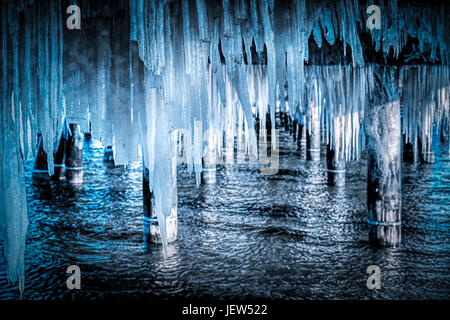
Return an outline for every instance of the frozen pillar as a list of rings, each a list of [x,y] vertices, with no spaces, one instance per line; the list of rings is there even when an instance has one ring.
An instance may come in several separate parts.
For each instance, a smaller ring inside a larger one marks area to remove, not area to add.
[[[345,168],[346,164],[342,152],[336,152],[329,144],[327,147],[327,167],[328,185],[332,186],[336,186],[340,187],[345,185],[345,174],[346,170]]]
[[[445,143],[449,142],[449,138],[450,126],[448,121],[447,118],[444,118],[441,123],[440,141],[443,143]]]
[[[284,129],[287,130],[287,113],[281,111],[280,114],[281,125],[284,126]]]
[[[368,173],[367,196],[369,232],[369,241],[375,244],[393,246],[400,244],[401,238],[401,141],[400,107],[396,77],[397,71],[395,67],[375,66],[374,71],[374,86],[367,112],[366,125],[368,140]]]
[[[435,162],[435,158],[434,153],[432,147],[432,136],[427,134],[425,134],[423,140],[419,138],[419,142],[420,158],[423,163],[427,163],[432,164]]]
[[[162,244],[162,239],[158,224],[158,221],[155,208],[155,199],[153,194],[150,190],[149,183],[149,169],[144,166],[143,167],[143,229],[144,241],[147,243],[151,243]],[[171,215],[166,219],[167,239],[168,243],[174,242],[176,240],[178,232],[177,215],[177,205],[172,210]]]
[[[299,126],[297,121],[295,118],[293,121],[293,140],[296,141],[298,136],[298,130]]]
[[[260,137],[260,120],[258,116],[256,116],[255,119],[254,124],[255,132],[257,137]]]
[[[48,181],[50,178],[48,171],[47,156],[46,152],[44,151],[43,144],[43,140],[41,134],[38,134],[38,151],[35,160],[33,168],[32,178],[35,180],[42,181]]]
[[[403,136],[403,162],[414,162],[414,147],[412,143],[410,142],[407,143],[406,141],[406,137],[405,135],[401,135]]]
[[[113,149],[112,146],[107,146],[105,150],[104,157],[104,161],[109,163],[113,163],[114,161]]]
[[[35,159],[32,176],[34,180],[45,181],[52,179],[56,181],[63,180],[65,179],[65,164],[66,154],[65,156],[67,140],[66,132],[64,131],[59,142],[56,152],[54,155],[54,172],[53,176],[49,176],[47,159],[47,155],[43,147],[43,143],[41,134],[38,134],[38,151]]]
[[[69,126],[70,130],[67,141],[65,166],[66,176],[67,181],[74,183],[82,183],[83,179],[83,158],[82,154],[83,150],[83,141],[84,137],[80,130],[80,126],[76,124],[70,124]]]
[[[298,135],[298,146],[300,149],[303,158],[304,157],[306,156],[306,148],[307,144],[306,135],[306,126],[303,124],[299,124]]]
[[[289,116],[289,133],[292,134],[293,134],[293,118],[290,114]]]
[[[320,130],[321,141],[323,141],[323,142],[327,140],[327,134],[326,129],[325,127],[321,127]]]
[[[286,131],[289,131],[289,114],[286,112],[284,112],[283,115],[283,123]]]
[[[320,139],[320,126],[319,117],[314,116],[310,119],[310,123],[311,127],[310,132],[307,132],[306,137],[306,151],[307,159],[313,161],[320,161],[320,144],[321,146]]]
[[[66,127],[63,131],[54,159],[54,174],[52,178],[57,181],[66,179],[65,178],[65,164],[66,158],[67,136],[67,130]]]
[[[226,164],[233,164],[234,162],[234,132],[231,130],[227,129],[225,135],[225,149],[224,147],[225,160]]]
[[[144,240],[147,242],[157,242],[158,238],[156,236],[157,232],[158,224],[155,210],[154,209],[154,197],[150,190],[149,185],[149,170],[143,165],[143,186],[142,184],[143,192],[143,226]],[[152,240],[152,234],[154,235]],[[158,242],[161,243],[162,241]]]
[[[271,138],[272,133],[272,129],[270,113],[267,113],[266,116],[266,121],[265,128],[267,135],[268,140],[272,139]]]
[[[432,111],[431,113],[431,105],[426,105],[423,115],[422,113],[421,129],[419,132],[419,137],[418,141],[420,154],[420,158],[423,163],[428,163],[432,164],[435,160],[435,156],[433,150],[433,124],[432,126],[434,116]]]
[[[92,138],[92,133],[91,135],[92,129],[91,122],[89,122],[89,131],[84,133],[84,138],[87,143],[91,142]]]
[[[202,177],[202,183],[207,184],[215,184],[216,182],[216,166],[214,162],[211,162],[205,158],[209,156],[205,156],[202,161],[203,162]]]
[[[203,166],[202,171],[202,183],[207,184],[215,184],[216,182],[216,160],[214,151],[208,148],[208,150],[207,154],[203,157],[202,162]]]

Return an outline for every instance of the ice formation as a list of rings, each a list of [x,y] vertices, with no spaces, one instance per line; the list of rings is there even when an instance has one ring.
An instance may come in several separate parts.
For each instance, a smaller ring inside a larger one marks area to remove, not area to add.
[[[386,59],[391,56],[398,58],[411,37],[417,40],[416,51],[436,65],[414,65],[400,67],[399,83],[403,115],[403,134],[417,146],[417,138],[421,138],[423,153],[430,149],[432,125],[449,118],[449,40],[448,7],[419,7],[395,1],[380,1],[382,21],[380,30],[365,30],[366,8],[374,2],[363,3],[356,0],[323,1],[225,0],[220,1],[156,0],[125,0],[112,2],[79,0],[83,20],[80,30],[65,31],[65,9],[68,1],[1,1],[1,117],[0,140],[1,170],[0,225],[5,244],[10,281],[19,280],[21,288],[24,280],[23,260],[27,220],[23,168],[23,161],[34,158],[37,133],[42,134],[44,149],[47,154],[49,175],[53,174],[53,155],[65,123],[78,123],[83,131],[92,130],[93,138],[101,140],[105,146],[113,146],[116,165],[136,160],[141,147],[145,165],[149,170],[149,185],[155,196],[159,223],[165,240],[165,222],[176,200],[176,174],[172,171],[173,160],[181,156],[200,184],[203,157],[208,154],[219,159],[223,156],[223,147],[233,150],[234,136],[238,135],[238,145],[252,159],[259,158],[254,116],[265,140],[266,115],[269,115],[271,129],[275,129],[275,113],[278,107],[310,130],[317,118],[326,130],[326,141],[347,160],[358,160],[365,145],[364,119],[373,81],[373,65],[365,61],[365,51],[359,33],[367,32],[374,48]],[[351,64],[331,65],[312,65],[309,44],[311,38],[319,48],[341,43],[344,55],[351,55]],[[277,148],[276,138],[272,135],[272,147]]]

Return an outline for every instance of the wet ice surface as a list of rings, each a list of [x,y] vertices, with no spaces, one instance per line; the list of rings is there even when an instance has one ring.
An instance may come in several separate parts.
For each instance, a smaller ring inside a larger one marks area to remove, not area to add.
[[[27,237],[24,299],[99,299],[106,298],[139,299],[181,297],[309,299],[449,299],[450,231],[450,160],[447,148],[435,143],[436,163],[415,168],[410,163],[403,166],[403,214],[402,245],[397,249],[375,248],[368,244],[366,201],[366,165],[364,160],[347,164],[347,183],[344,189],[326,186],[325,153],[322,149],[322,162],[315,163],[302,160],[291,137],[281,130],[280,170],[276,176],[262,176],[256,166],[238,165],[218,168],[216,185],[203,185],[197,190],[194,173],[191,177],[181,165],[178,172],[179,218],[179,239],[168,247],[168,258],[164,261],[162,245],[144,246],[142,232],[141,162],[132,163],[128,171],[108,168],[103,161],[103,148],[95,143],[85,144],[84,159],[84,184],[79,188],[62,183],[45,188],[32,184],[30,171],[27,175],[29,214],[30,224]],[[0,299],[15,299],[19,297],[17,287],[6,283],[6,261],[0,257]],[[75,263],[81,267],[82,289],[72,291],[66,288],[66,267]],[[366,268],[373,263],[381,267],[381,290],[369,291],[366,286]]]

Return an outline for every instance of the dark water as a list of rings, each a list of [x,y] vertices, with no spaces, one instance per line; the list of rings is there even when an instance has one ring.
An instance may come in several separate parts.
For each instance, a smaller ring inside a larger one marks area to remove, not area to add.
[[[402,245],[398,248],[376,248],[368,244],[368,234],[366,206],[366,161],[348,163],[346,188],[335,188],[326,186],[325,162],[315,163],[302,160],[291,137],[281,131],[280,170],[276,176],[262,176],[256,166],[240,165],[218,168],[216,185],[204,185],[197,189],[194,176],[190,177],[181,165],[178,172],[179,199],[179,239],[169,246],[169,257],[164,261],[161,245],[145,246],[143,242],[142,227],[141,163],[132,163],[127,170],[108,168],[103,161],[103,148],[97,143],[84,144],[84,184],[79,187],[52,184],[46,187],[34,185],[28,172],[29,226],[26,251],[26,278],[24,299],[97,299],[107,298],[138,299],[182,297],[306,299],[450,299],[450,160],[447,147],[435,143],[436,163],[415,168],[409,164],[403,166],[403,214]],[[6,282],[6,262],[0,256],[0,299],[18,299],[18,288]],[[366,286],[366,268],[373,263],[381,267],[381,290],[369,291]],[[66,268],[73,263],[81,267],[81,290],[69,290],[66,286]]]

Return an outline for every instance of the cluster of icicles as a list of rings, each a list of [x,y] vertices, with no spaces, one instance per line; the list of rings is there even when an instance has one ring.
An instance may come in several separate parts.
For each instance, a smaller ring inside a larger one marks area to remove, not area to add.
[[[118,22],[102,18],[96,22],[94,37],[87,41],[88,32],[83,29],[66,41],[65,8],[60,1],[1,1],[1,73],[0,154],[1,158],[0,229],[4,242],[10,282],[19,281],[19,287],[23,291],[25,238],[27,227],[27,206],[23,163],[36,155],[37,133],[42,134],[43,148],[47,154],[49,175],[53,175],[53,156],[66,123],[78,123],[83,131],[91,130],[93,138],[114,147],[114,161],[118,165],[137,160],[141,148],[145,166],[150,170],[150,187],[155,196],[157,214],[166,251],[165,220],[170,214],[176,190],[172,165],[182,146],[185,161],[199,183],[202,170],[202,157],[210,151],[221,157],[224,137],[243,132],[239,139],[249,157],[258,158],[254,118],[259,118],[261,131],[264,135],[268,113],[274,130],[276,109],[287,112],[309,130],[313,119],[319,118],[326,134],[324,139],[347,160],[358,160],[365,146],[364,119],[373,76],[373,67],[364,63],[356,24],[365,25],[357,1],[343,0],[332,3],[300,0],[290,2],[260,1],[147,1],[139,0],[121,1],[119,6],[129,9],[131,25],[126,28]],[[416,143],[417,137],[431,136],[432,125],[449,116],[449,67],[444,64],[440,66],[414,66],[402,68],[400,76],[404,122],[403,130],[408,140]],[[375,45],[387,53],[391,47],[397,54],[405,44],[407,35],[418,37],[421,51],[432,50],[434,60],[437,47],[441,49],[440,58],[446,63],[447,53],[439,16],[433,20],[430,12],[420,16],[415,8],[400,9],[391,3],[383,13],[383,19],[398,27],[400,18],[404,29],[394,29],[386,21],[381,30],[371,31]],[[308,39],[311,34],[320,47],[324,38],[330,45],[340,40],[351,47],[353,64],[345,66],[305,66],[308,56]],[[414,13],[424,20],[420,28],[408,24]],[[436,25],[435,34],[422,29],[427,23]],[[133,56],[139,57],[145,67],[141,73]],[[278,148],[273,134],[270,147]],[[88,1],[81,1],[81,7],[88,8]],[[268,63],[261,64],[263,51]]]

